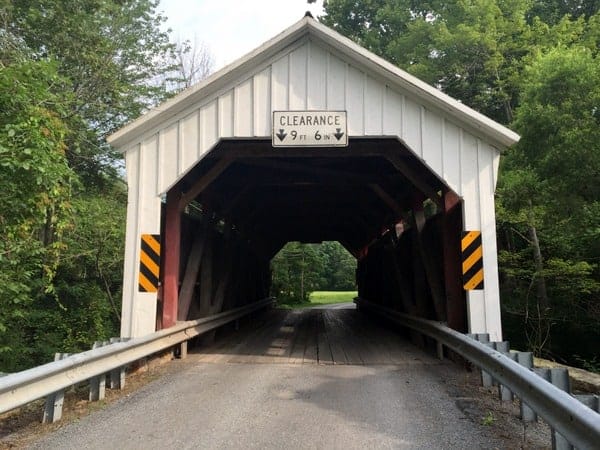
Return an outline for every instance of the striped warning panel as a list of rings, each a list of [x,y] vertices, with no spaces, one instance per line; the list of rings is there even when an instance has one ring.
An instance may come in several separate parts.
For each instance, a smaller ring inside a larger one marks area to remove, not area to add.
[[[140,265],[139,276],[139,292],[157,292],[159,281],[160,255],[160,235],[148,234],[142,234],[141,239]]]
[[[463,286],[465,290],[480,290],[484,288],[483,267],[483,259],[481,231],[465,231],[462,235],[461,245],[462,251],[462,262]]]

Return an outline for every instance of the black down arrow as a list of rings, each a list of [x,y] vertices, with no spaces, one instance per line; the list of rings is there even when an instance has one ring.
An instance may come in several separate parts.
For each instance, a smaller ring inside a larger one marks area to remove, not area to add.
[[[334,135],[338,141],[344,136],[344,134],[341,130],[341,128],[337,128],[336,131],[336,133]]]
[[[288,134],[284,132],[284,129],[280,129],[278,134],[277,132],[276,136],[281,140],[279,141],[283,141],[284,139],[287,135]]]

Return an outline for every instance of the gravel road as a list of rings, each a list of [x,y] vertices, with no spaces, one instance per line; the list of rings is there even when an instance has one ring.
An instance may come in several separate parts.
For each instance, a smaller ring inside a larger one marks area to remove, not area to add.
[[[171,361],[164,376],[106,407],[43,437],[29,448],[42,449],[232,449],[243,448],[278,449],[361,449],[369,448],[432,449],[517,448],[518,432],[504,430],[499,422],[486,420],[489,411],[472,397],[482,396],[473,384],[473,375],[447,361],[440,362],[406,343],[410,358],[399,364],[308,364],[233,362],[219,357],[207,362],[203,352],[189,354],[188,359]],[[292,314],[328,314],[325,330],[336,322],[334,314],[344,317],[355,312],[339,311],[325,313],[309,312]],[[240,350],[238,339],[236,347],[220,348],[219,353],[236,352],[248,353],[248,349]],[[377,333],[364,335],[372,349],[377,343]]]

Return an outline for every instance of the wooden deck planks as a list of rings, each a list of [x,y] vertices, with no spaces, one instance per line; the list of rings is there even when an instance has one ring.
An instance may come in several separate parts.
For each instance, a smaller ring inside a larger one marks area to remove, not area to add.
[[[273,310],[264,314],[253,322],[248,323],[238,332],[226,335],[211,347],[198,349],[201,354],[199,361],[209,363],[227,362],[232,363],[274,363],[297,364],[343,364],[362,365],[405,364],[428,357],[393,330],[376,324],[353,309],[308,309],[306,310]]]
[[[307,328],[307,337],[303,361],[304,364],[318,364],[318,327],[316,318],[316,314],[313,314],[312,311],[306,311],[305,313],[307,317],[305,324]]]

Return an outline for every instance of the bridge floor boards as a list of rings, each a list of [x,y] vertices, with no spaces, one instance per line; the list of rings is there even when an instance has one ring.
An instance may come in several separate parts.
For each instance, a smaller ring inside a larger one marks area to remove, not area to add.
[[[194,349],[199,361],[211,363],[261,363],[343,365],[375,365],[423,363],[430,359],[426,355],[389,327],[382,326],[350,307],[341,309],[315,309],[287,310],[275,309],[259,315],[248,321],[236,332],[219,333],[214,344]]]

